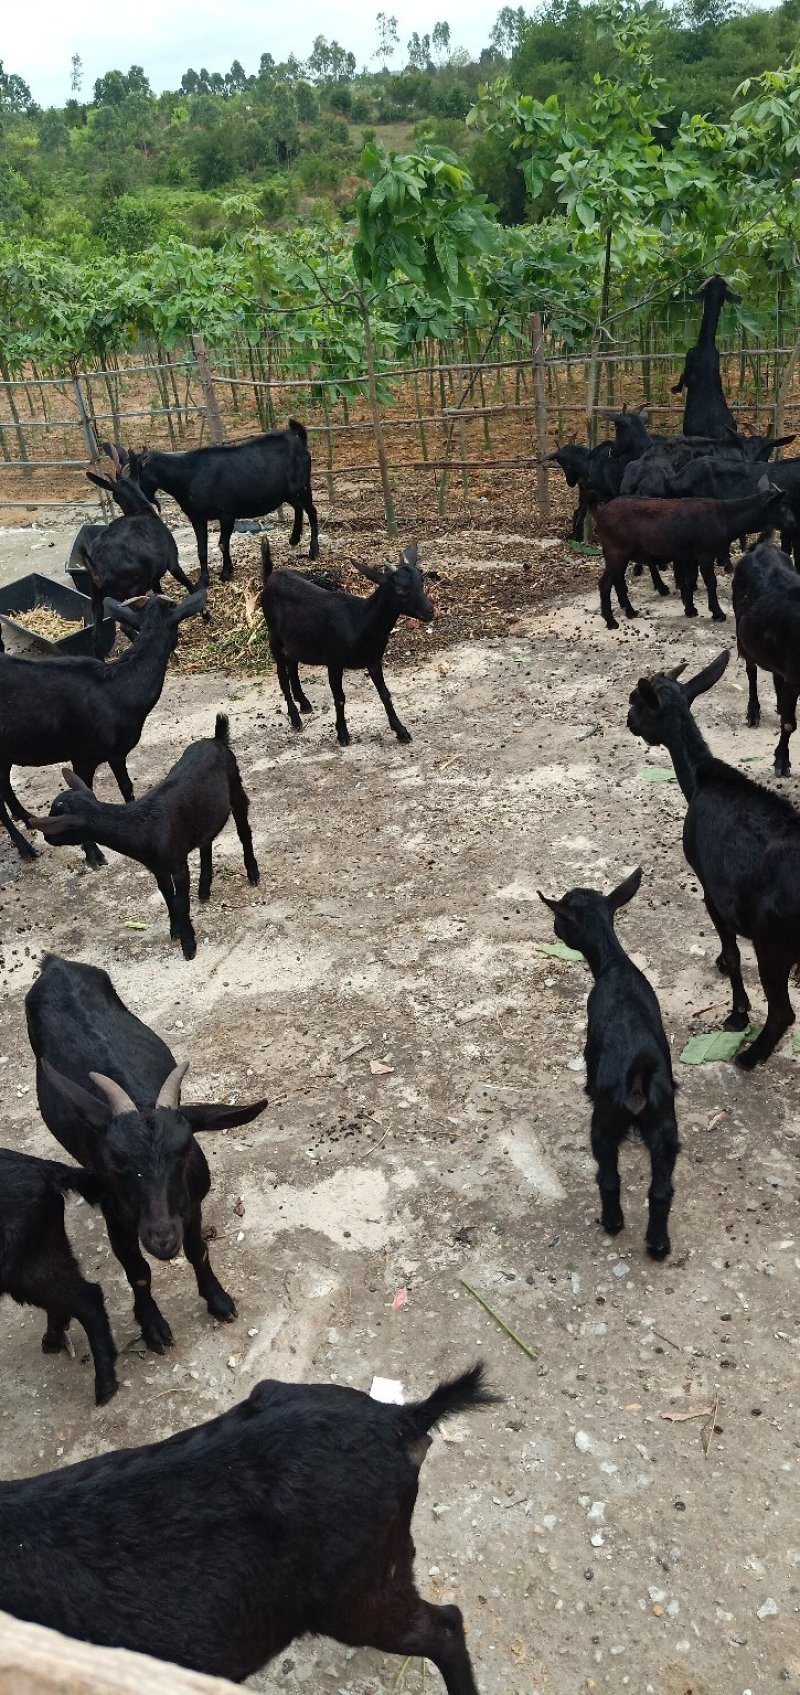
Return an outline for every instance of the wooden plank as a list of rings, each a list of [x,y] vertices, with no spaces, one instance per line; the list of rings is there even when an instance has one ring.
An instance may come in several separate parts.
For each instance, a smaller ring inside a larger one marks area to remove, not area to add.
[[[0,1611],[0,1695],[146,1695],[223,1695],[234,1695],[238,1687],[226,1679],[210,1677],[138,1654],[116,1649],[99,1648],[37,1625],[21,1622]]]

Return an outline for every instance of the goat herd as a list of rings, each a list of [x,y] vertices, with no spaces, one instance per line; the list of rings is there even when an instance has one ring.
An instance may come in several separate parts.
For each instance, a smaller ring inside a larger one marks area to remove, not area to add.
[[[425,1603],[414,1586],[411,1520],[430,1428],[441,1419],[492,1400],[478,1365],[416,1404],[387,1406],[349,1388],[263,1382],[234,1410],[160,1443],[102,1456],[40,1477],[0,1484],[0,1608],[92,1642],[141,1650],[204,1672],[242,1680],[305,1632],[433,1660],[450,1695],[478,1695],[458,1608]],[[211,894],[213,843],[232,812],[251,885],[259,881],[243,784],[222,714],[212,737],[189,746],[164,780],[135,801],[126,762],[160,696],[182,619],[205,612],[208,519],[219,519],[224,579],[230,577],[233,522],[292,504],[294,545],[309,517],[312,561],[319,556],[306,431],[298,423],[237,447],[136,455],[109,448],[117,475],[101,480],[124,513],[108,526],[85,525],[74,546],[92,578],[96,630],[106,608],[131,638],[118,660],[0,658],[0,819],[23,859],[35,856],[18,823],[39,830],[54,845],[80,845],[91,868],[102,866],[104,844],[152,871],[186,960],[197,951],[190,913],[188,854],[200,850],[199,900]],[[161,1354],[174,1337],[152,1294],[148,1255],[169,1261],[183,1248],[211,1316],[230,1323],[237,1307],[212,1270],[201,1214],[211,1177],[197,1134],[248,1123],[265,1109],[265,1099],[234,1106],[181,1102],[185,1066],[122,1002],[105,971],[47,954],[25,1002],[42,1120],[76,1165],[0,1150],[0,1292],[46,1311],[45,1352],[62,1350],[73,1317],[89,1337],[99,1406],[117,1393],[116,1352],[101,1288],[83,1278],[64,1229],[64,1195],[73,1190],[101,1209],[147,1347]],[[611,586],[629,617],[626,564],[648,565],[662,594],[659,567],[672,561],[688,615],[699,568],[714,618],[721,618],[713,570],[735,539],[775,527],[800,536],[800,460],[773,467],[763,489],[759,469],[775,442],[737,437],[722,394],[713,334],[728,285],[718,277],[705,286],[703,328],[680,381],[689,390],[684,438],[651,439],[640,414],[618,415],[615,441],[593,450],[562,448],[554,457],[582,494],[575,530],[591,506],[605,558],[600,604],[611,628]],[[719,967],[730,979],[733,1006],[725,1027],[744,1033],[750,1024],[737,938],[753,942],[768,1013],[763,1029],[737,1056],[745,1070],[768,1058],[793,1020],[787,981],[800,956],[800,815],[788,802],[712,756],[692,716],[692,703],[722,677],[727,652],[684,683],[676,673],[641,678],[630,697],[629,731],[669,750],[687,804],[682,842],[720,939]],[[655,993],[614,936],[614,915],[640,888],[638,869],[608,897],[587,888],[547,897],[557,937],[586,956],[593,978],[585,1054],[603,1228],[622,1230],[618,1152],[630,1129],[639,1130],[651,1156],[647,1250],[658,1261],[670,1253],[668,1226],[678,1142],[670,1051]],[[433,617],[414,547],[385,572],[363,567],[375,590],[366,599],[346,594],[326,579],[274,571],[264,541],[262,607],[292,727],[311,709],[298,677],[300,662],[328,668],[339,743],[347,745],[343,671],[368,669],[398,740],[410,741],[383,679],[382,658],[398,616]],[[748,723],[758,723],[757,664],[773,672],[782,724],[775,769],[785,776],[800,678],[800,581],[788,557],[763,537],[733,572],[737,638],[751,678]],[[45,816],[31,816],[11,787],[11,766],[62,763],[66,788]],[[181,571],[173,538],[156,509],[156,490],[170,492],[193,524],[202,574],[197,589]],[[91,787],[100,764],[109,764],[125,805],[100,803]],[[188,591],[177,605],[159,592],[168,573]]]

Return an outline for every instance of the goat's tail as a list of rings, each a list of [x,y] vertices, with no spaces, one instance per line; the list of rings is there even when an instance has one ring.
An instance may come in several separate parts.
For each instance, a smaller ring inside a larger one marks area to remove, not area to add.
[[[102,1185],[100,1179],[77,1166],[70,1166],[57,1160],[45,1160],[46,1168],[54,1186],[63,1194],[74,1192],[79,1194],[92,1205],[98,1205],[102,1191]]]
[[[262,586],[265,585],[268,578],[273,573],[273,565],[271,551],[268,539],[265,535],[262,536],[260,545],[261,551],[262,579]]]
[[[442,1383],[423,1401],[412,1403],[400,1410],[401,1428],[409,1441],[417,1441],[426,1436],[432,1427],[444,1419],[480,1406],[497,1403],[501,1398],[486,1386],[484,1365],[480,1362],[456,1378]]]
[[[226,714],[220,713],[216,715],[215,726],[215,739],[221,741],[227,748],[229,745],[229,720]]]
[[[307,447],[308,436],[306,427],[298,420],[290,418],[288,425],[289,430],[296,434]]]

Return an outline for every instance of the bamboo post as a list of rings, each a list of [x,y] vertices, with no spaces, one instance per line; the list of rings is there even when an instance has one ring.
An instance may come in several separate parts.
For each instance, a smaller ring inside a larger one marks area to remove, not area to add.
[[[541,313],[535,312],[531,317],[532,356],[534,361],[534,384],[537,455],[539,462],[537,469],[537,501],[542,519],[548,523],[550,518],[550,502],[548,476],[545,462],[547,455],[547,410],[545,388],[545,370],[543,340],[543,323]]]
[[[192,347],[197,361],[198,371],[204,399],[209,435],[212,444],[221,444],[225,438],[225,431],[215,392],[203,335],[192,335]]]
[[[72,360],[70,364],[74,398],[90,460],[95,468],[99,467],[100,455],[97,437],[89,416],[80,383],[77,360]],[[104,490],[99,488],[98,492],[104,517],[108,522],[113,514],[113,503]]]
[[[378,400],[375,368],[374,347],[369,307],[363,290],[359,289],[358,302],[362,319],[367,370],[368,399],[380,471],[388,536],[394,539],[398,535],[382,422]]]
[[[776,436],[784,433],[783,428],[784,413],[800,358],[800,336],[795,342],[784,369],[778,389],[775,403],[774,432]]]

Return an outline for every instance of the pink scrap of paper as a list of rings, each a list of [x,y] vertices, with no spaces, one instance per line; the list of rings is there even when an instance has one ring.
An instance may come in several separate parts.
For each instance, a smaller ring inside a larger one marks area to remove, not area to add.
[[[406,1288],[401,1288],[396,1292],[392,1302],[392,1310],[397,1310],[406,1304],[408,1299],[408,1292]]]

